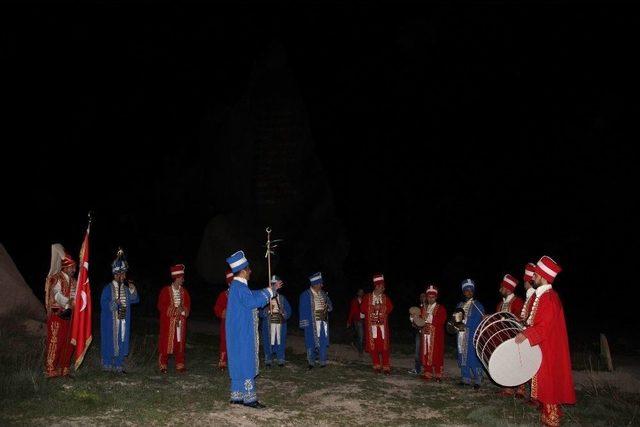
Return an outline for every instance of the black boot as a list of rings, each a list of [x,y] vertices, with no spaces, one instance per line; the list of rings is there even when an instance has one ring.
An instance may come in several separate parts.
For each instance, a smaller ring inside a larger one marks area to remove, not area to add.
[[[264,409],[266,406],[262,404],[258,401],[255,401],[250,403],[245,403],[242,405],[256,409]]]

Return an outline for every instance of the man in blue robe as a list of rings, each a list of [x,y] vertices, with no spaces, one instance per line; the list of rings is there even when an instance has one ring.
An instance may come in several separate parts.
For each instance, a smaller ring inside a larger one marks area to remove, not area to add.
[[[275,353],[278,366],[282,367],[285,363],[285,355],[287,328],[287,321],[291,315],[291,308],[289,302],[282,294],[278,294],[277,296],[271,299],[269,304],[260,310],[262,339],[265,358],[265,366],[270,367],[272,363],[273,356]],[[282,281],[278,276],[273,275],[271,281],[272,286]]]
[[[133,282],[126,280],[128,265],[123,251],[119,248],[116,260],[112,264],[112,271],[114,279],[104,287],[101,296],[101,353],[103,370],[121,373],[126,373],[124,369],[124,361],[129,352],[131,313],[131,305],[139,302],[139,296]]]
[[[485,313],[483,305],[478,301],[474,300],[475,283],[470,279],[466,279],[461,285],[462,290],[465,300],[457,305],[457,309],[461,309],[464,313],[464,329],[460,328],[457,335],[457,343],[458,365],[461,370],[461,380],[460,385],[469,385],[473,384],[473,389],[478,389],[482,383],[483,367],[476,353],[473,341],[474,334],[478,326],[481,322]]]
[[[234,274],[234,278],[229,288],[225,327],[228,358],[228,370],[231,380],[231,398],[230,403],[243,405],[254,408],[264,408],[265,406],[258,401],[256,387],[254,379],[259,374],[259,356],[258,309],[268,304],[277,289],[282,286],[282,281],[269,288],[253,291],[248,288],[248,283],[251,273],[248,262],[243,251],[237,251],[226,260]]]
[[[305,331],[305,344],[307,351],[308,369],[312,369],[315,365],[317,361],[321,367],[325,367],[327,363],[327,358],[329,342],[328,313],[332,311],[332,303],[327,293],[322,289],[323,285],[322,275],[318,272],[309,277],[310,287],[301,294],[299,300],[299,326]]]

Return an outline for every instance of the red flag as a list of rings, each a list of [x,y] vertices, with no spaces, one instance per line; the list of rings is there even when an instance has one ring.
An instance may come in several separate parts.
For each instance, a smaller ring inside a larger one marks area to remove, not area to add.
[[[71,329],[71,343],[76,346],[75,356],[75,370],[77,370],[81,364],[88,348],[92,340],[92,302],[88,271],[89,265],[89,234],[90,228],[88,226],[81,249],[79,259],[79,271],[76,291],[75,306],[73,313]]]

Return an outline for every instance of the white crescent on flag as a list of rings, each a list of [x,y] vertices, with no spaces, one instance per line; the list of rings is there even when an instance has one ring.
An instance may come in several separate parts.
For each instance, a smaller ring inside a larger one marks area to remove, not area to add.
[[[87,295],[85,291],[81,291],[82,305],[80,312],[84,311],[87,305]]]

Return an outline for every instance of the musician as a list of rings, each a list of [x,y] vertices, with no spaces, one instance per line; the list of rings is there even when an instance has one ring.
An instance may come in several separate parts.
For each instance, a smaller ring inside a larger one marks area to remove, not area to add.
[[[502,280],[499,291],[502,296],[502,300],[497,305],[496,312],[510,312],[519,319],[521,319],[521,315],[524,305],[524,303],[521,298],[514,293],[518,283],[518,280],[510,274],[506,274]],[[518,387],[505,387],[498,393],[503,396],[515,396],[519,398],[524,398],[525,394],[525,389],[523,384]]]
[[[444,339],[445,333],[444,328],[447,318],[446,308],[437,302],[438,292],[438,288],[430,284],[426,291],[427,304],[422,307],[421,316],[427,323],[420,329],[421,337],[421,357],[423,368],[423,379],[430,382],[434,377],[436,382],[441,382],[443,374],[444,350]]]
[[[526,294],[526,298],[524,303],[520,314],[520,318],[525,326],[531,310],[532,306],[535,299],[535,289],[533,286],[533,277],[535,269],[535,264],[529,262],[525,267],[525,271],[523,281]]]
[[[225,325],[228,354],[228,370],[231,381],[231,404],[240,404],[252,408],[261,409],[266,407],[258,401],[255,379],[259,372],[258,323],[258,315],[257,310],[269,303],[276,290],[282,286],[282,282],[276,284],[273,289],[269,287],[255,291],[249,289],[248,284],[251,274],[251,269],[243,251],[239,250],[226,259],[234,275],[229,291]]]
[[[131,305],[139,303],[139,296],[133,282],[125,280],[129,266],[122,249],[119,249],[116,258],[112,264],[113,281],[105,285],[101,297],[101,353],[103,370],[121,373],[127,373],[124,369],[124,361],[129,352],[131,313]]]
[[[477,356],[473,342],[473,336],[485,313],[483,305],[474,299],[475,284],[471,279],[467,279],[462,282],[461,287],[465,300],[457,305],[464,313],[464,318],[463,322],[465,327],[457,332],[457,341],[458,365],[461,370],[461,381],[458,385],[469,385],[473,384],[473,389],[479,389],[482,383],[483,368],[481,363]]]
[[[260,311],[263,348],[265,356],[265,366],[271,367],[273,356],[275,353],[278,366],[283,367],[285,364],[285,354],[287,330],[287,320],[290,318],[292,311],[289,303],[285,296],[279,293],[264,307]],[[278,276],[273,275],[271,279],[271,287],[283,282]]]
[[[320,272],[312,274],[309,278],[310,287],[301,294],[299,298],[299,327],[305,331],[305,344],[307,352],[308,369],[313,369],[317,361],[322,369],[326,366],[327,362],[328,348],[330,343],[329,338],[328,313],[332,311],[332,303],[328,295],[323,289],[323,281],[322,274]]]
[[[218,366],[221,369],[226,369],[227,365],[226,331],[225,321],[229,290],[228,288],[232,283],[234,276],[230,268],[227,268],[226,273],[226,281],[227,289],[219,293],[214,306],[214,315],[219,318],[220,322],[219,335],[219,342],[220,352]]]
[[[159,369],[161,373],[167,373],[168,355],[173,354],[175,359],[175,368],[177,372],[181,373],[185,372],[185,356],[186,340],[187,318],[189,317],[191,306],[191,299],[189,293],[184,287],[184,281],[185,267],[182,263],[170,267],[170,272],[172,279],[172,284],[164,287],[161,291],[158,298],[157,306],[160,318],[159,351]]]
[[[558,274],[562,269],[554,260],[547,256],[543,256],[536,265],[533,280],[536,296],[527,322],[528,326],[524,331],[516,336],[515,342],[519,344],[528,340],[530,345],[539,345],[542,352],[542,363],[538,371],[532,380],[531,397],[540,401],[540,420],[543,425],[554,426],[559,426],[562,415],[561,404],[576,404],[575,391],[572,376],[569,346],[563,309],[560,299],[552,285]]]
[[[77,283],[74,277],[76,270],[76,263],[60,244],[53,244],[52,248],[51,267],[45,282],[45,302],[47,314],[47,329],[45,363],[45,377],[50,378],[62,376],[70,376],[70,363],[74,349],[71,343],[71,312],[74,306],[76,287]]]
[[[523,280],[526,294],[526,298],[521,311],[520,318],[524,326],[526,326],[531,309],[536,296],[534,287],[533,286],[533,277],[535,270],[535,263],[529,263],[525,266],[525,270]],[[520,386],[518,391],[522,396],[526,397],[526,388],[531,388],[531,380]],[[538,404],[536,400],[530,398],[527,403],[533,406],[537,406]]]
[[[515,290],[519,281],[510,274],[506,274],[503,278],[499,289],[502,299],[496,306],[496,312],[509,312],[513,314],[518,318],[520,318],[521,312],[524,304],[523,300],[519,296],[515,295]]]
[[[355,331],[356,341],[355,345],[360,357],[363,353],[363,346],[364,330],[363,325],[364,315],[360,309],[364,293],[364,289],[358,289],[355,297],[351,301],[349,315],[347,321],[347,328],[353,327]]]
[[[361,310],[365,317],[365,326],[364,330],[365,344],[365,350],[371,355],[374,372],[389,375],[391,371],[390,360],[390,331],[388,319],[393,309],[393,305],[391,299],[384,293],[385,289],[385,281],[382,274],[375,274],[373,277],[373,292],[365,295],[361,304]]]

